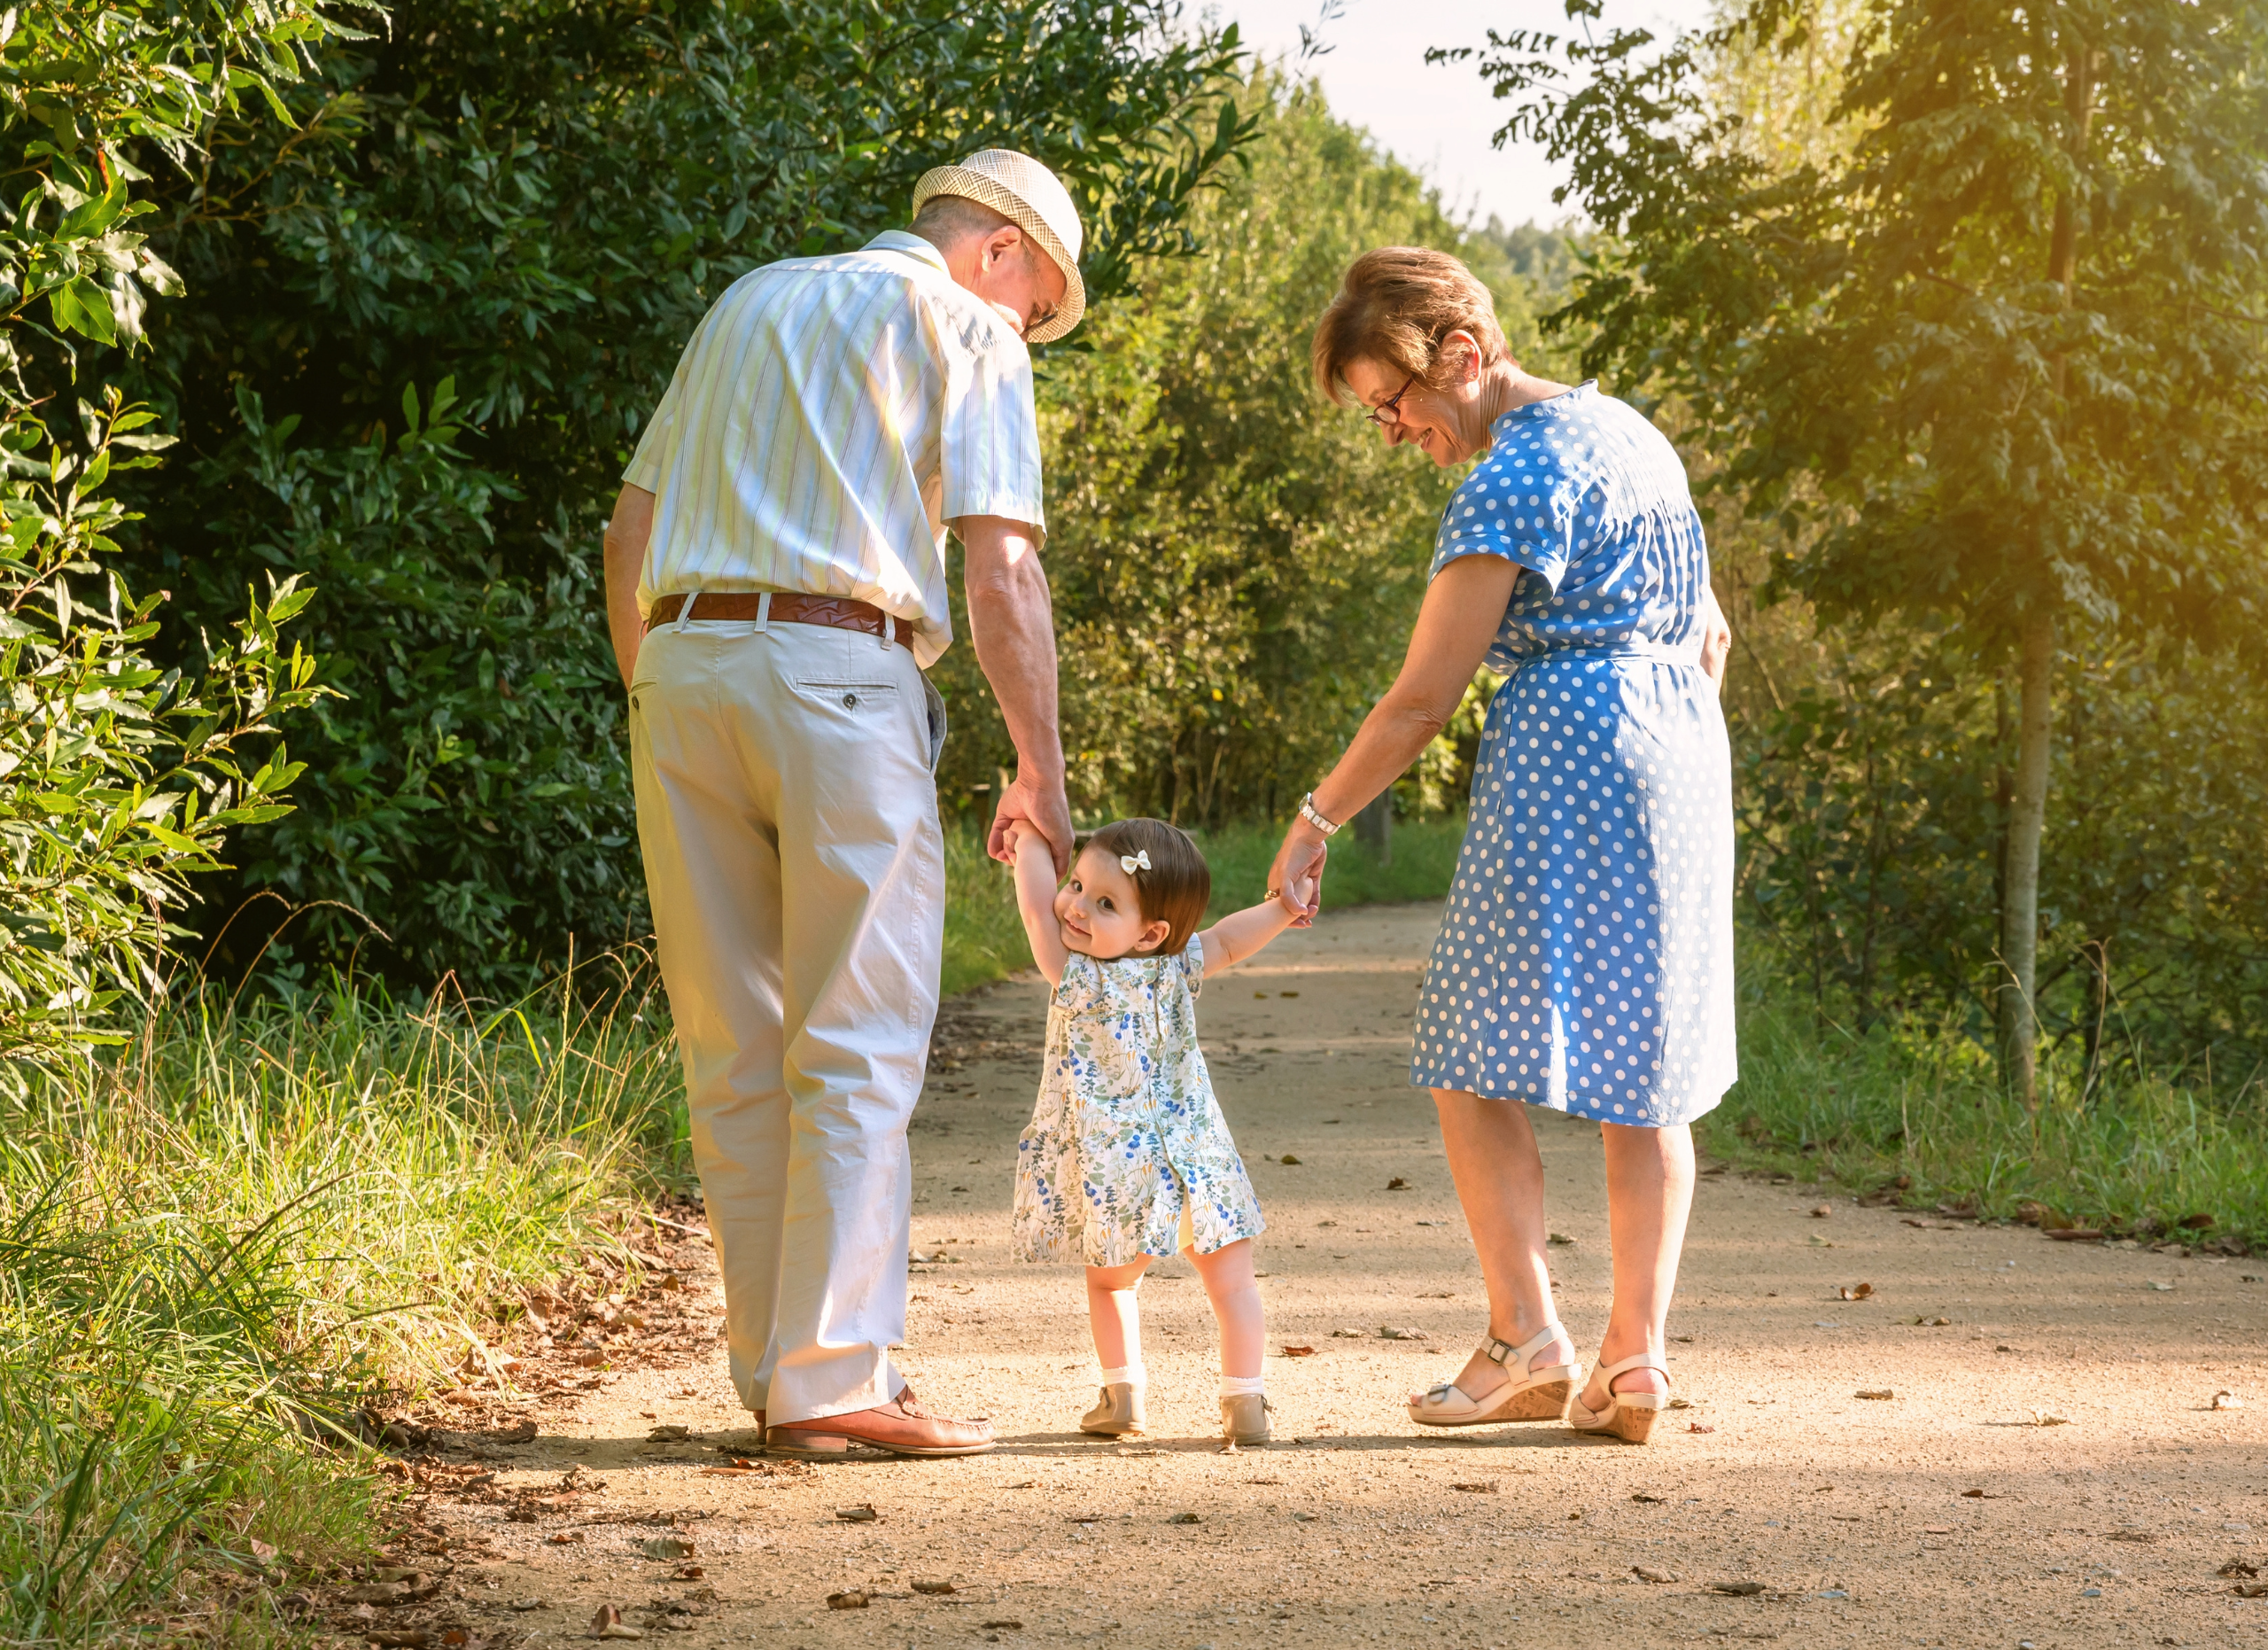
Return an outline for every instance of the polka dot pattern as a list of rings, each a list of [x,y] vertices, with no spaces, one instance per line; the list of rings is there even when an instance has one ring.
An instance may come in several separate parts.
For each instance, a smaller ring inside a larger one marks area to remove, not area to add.
[[[1732,832],[1729,751],[1717,697],[1697,664],[1708,571],[1705,540],[1675,450],[1637,412],[1587,384],[1572,393],[1512,410],[1494,425],[1492,448],[1444,511],[1433,572],[1467,554],[1503,555],[1524,568],[1489,658],[1510,675],[1490,707],[1475,771],[1469,829],[1419,1001],[1412,1083],[1531,1102],[1598,1120],[1659,1127],[1684,1124],[1713,1109],[1736,1075],[1731,943]]]

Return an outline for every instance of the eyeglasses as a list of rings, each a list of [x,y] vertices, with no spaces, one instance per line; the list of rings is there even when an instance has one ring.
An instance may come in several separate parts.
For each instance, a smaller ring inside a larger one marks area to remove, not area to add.
[[[1395,394],[1364,414],[1366,420],[1375,425],[1382,428],[1398,424],[1401,421],[1399,404],[1415,382],[1415,375],[1411,375]]]

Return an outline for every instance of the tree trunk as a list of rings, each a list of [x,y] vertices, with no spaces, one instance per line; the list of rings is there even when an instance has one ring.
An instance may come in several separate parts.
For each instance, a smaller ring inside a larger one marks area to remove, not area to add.
[[[2042,604],[2025,615],[2020,634],[2019,752],[2009,815],[2001,910],[2000,1063],[2003,1085],[2030,1109],[2037,1106],[2038,1024],[2036,994],[2039,926],[2039,878],[2048,784],[2052,728],[2052,677],[2055,642],[2054,610]]]
[[[1356,839],[1375,850],[1379,866],[1390,865],[1393,813],[1393,787],[1389,787],[1355,814],[1354,821]]]

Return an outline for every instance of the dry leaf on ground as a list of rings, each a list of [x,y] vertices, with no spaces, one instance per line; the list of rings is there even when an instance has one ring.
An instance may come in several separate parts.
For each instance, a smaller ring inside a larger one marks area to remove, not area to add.
[[[1641,1565],[1633,1565],[1630,1572],[1641,1581],[1659,1584],[1675,1583],[1681,1578],[1674,1572],[1665,1571]]]
[[[917,1593],[936,1596],[953,1594],[957,1590],[955,1584],[948,1580],[916,1580],[912,1583],[913,1590]]]
[[[644,1540],[638,1544],[639,1551],[648,1557],[659,1560],[684,1560],[693,1557],[695,1550],[694,1542],[686,1537],[665,1536]]]
[[[2268,1582],[2243,1582],[2236,1584],[2232,1590],[2235,1596],[2247,1599],[2256,1599],[2268,1598]]]
[[[1486,1481],[1453,1483],[1451,1486],[1453,1490],[1470,1493],[1499,1493],[1499,1487],[1495,1480]]]
[[[1278,1159],[1279,1164],[1295,1166],[1301,1164],[1302,1159],[1294,1155],[1286,1153]]]
[[[827,1607],[831,1610],[865,1609],[870,1607],[870,1596],[862,1589],[829,1593],[826,1598]]]
[[[1431,1338],[1425,1331],[1411,1327],[1381,1326],[1379,1333],[1381,1338],[1391,1341],[1425,1342]]]
[[[1165,1521],[1168,1524],[1177,1525],[1193,1525],[1202,1522],[1200,1515],[1193,1512],[1180,1512],[1169,1516]]]
[[[649,1428],[649,1442],[664,1442],[685,1441],[691,1436],[689,1428],[683,1424],[664,1423]]]
[[[2241,1560],[2232,1560],[2220,1567],[2215,1573],[2218,1577],[2236,1579],[2249,1579],[2258,1576],[2257,1565]]]
[[[1686,1430],[1690,1434],[1711,1434],[1715,1430],[1714,1427],[1697,1422],[1690,1422]]]
[[[1871,1297],[1875,1292],[1875,1287],[1869,1282],[1863,1281],[1855,1285],[1842,1287],[1838,1292],[1838,1298],[1844,1301],[1860,1301]]]
[[[1759,1595],[1766,1591],[1764,1584],[1751,1581],[1723,1582],[1714,1584],[1712,1590],[1717,1593],[1740,1597],[1751,1597]]]
[[[2031,1413],[2031,1425],[2040,1427],[2053,1427],[2070,1424],[2067,1418],[2035,1409]]]
[[[1394,1176],[1390,1179],[1386,1187],[1388,1191],[1409,1189],[1409,1184],[1403,1177]]]
[[[1858,1390],[1854,1395],[1858,1399],[1885,1401],[1894,1399],[1894,1391],[1891,1389],[1869,1389]]]
[[[1823,1203],[1815,1206],[1809,1210],[1812,1218],[1829,1218],[1833,1213],[1833,1205]]]
[[[1666,1498],[1644,1492],[1634,1492],[1629,1498],[1632,1502],[1639,1504],[1665,1504]]]
[[[2244,1400],[2240,1397],[2227,1390],[2216,1391],[2208,1405],[2211,1410],[2219,1411],[2238,1409],[2244,1406]]]
[[[1302,1358],[1315,1356],[1315,1348],[1310,1344],[1286,1344],[1280,1348],[1281,1355],[1287,1358]]]
[[[880,1514],[874,1506],[869,1503],[836,1508],[835,1516],[841,1522],[858,1523],[880,1522]]]

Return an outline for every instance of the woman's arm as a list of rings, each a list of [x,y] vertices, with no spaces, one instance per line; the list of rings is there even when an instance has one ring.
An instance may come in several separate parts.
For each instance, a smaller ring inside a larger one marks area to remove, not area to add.
[[[1302,881],[1288,890],[1288,899],[1272,899],[1230,915],[1196,937],[1201,946],[1205,973],[1209,976],[1253,957],[1293,922],[1293,904],[1304,907],[1315,893],[1311,882]]]
[[[1450,563],[1434,578],[1425,595],[1402,672],[1369,715],[1346,753],[1314,791],[1314,806],[1324,818],[1342,824],[1400,776],[1449,722],[1503,623],[1522,567],[1497,555],[1472,555]],[[1319,907],[1319,886],[1294,907],[1294,884],[1320,878],[1325,846],[1323,836],[1302,817],[1294,819],[1271,869],[1270,884],[1302,922],[1311,921]]]
[[[1069,954],[1060,938],[1060,927],[1052,910],[1057,884],[1054,851],[1048,838],[1035,826],[1019,818],[1010,821],[1009,835],[1019,909],[1037,966],[1052,986],[1060,984]]]

